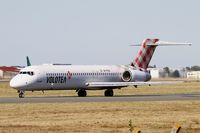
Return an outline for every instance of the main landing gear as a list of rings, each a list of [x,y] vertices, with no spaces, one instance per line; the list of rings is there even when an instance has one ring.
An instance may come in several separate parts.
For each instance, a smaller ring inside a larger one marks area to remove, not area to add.
[[[105,89],[104,95],[107,96],[111,96],[109,97],[113,96],[114,93],[112,89],[107,89],[106,91]]]
[[[19,95],[19,98],[24,98],[25,96],[24,92],[25,94],[25,92],[20,90],[18,91]]]
[[[75,91],[79,92],[78,93],[78,96],[81,97],[86,97],[87,95],[87,93],[85,89],[79,89]],[[114,94],[113,90],[111,89],[107,89],[106,91],[105,89],[104,95],[108,97],[112,97]]]
[[[83,97],[87,96],[87,94],[86,90],[82,89],[81,89],[79,90],[78,91],[78,95],[79,97]]]

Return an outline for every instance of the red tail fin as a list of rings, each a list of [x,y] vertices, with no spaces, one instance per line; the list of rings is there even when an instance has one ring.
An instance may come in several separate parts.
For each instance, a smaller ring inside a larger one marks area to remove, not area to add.
[[[133,66],[144,69],[145,70],[147,69],[152,57],[154,52],[157,45],[154,44],[160,40],[158,39],[145,39],[142,44],[141,49],[140,47],[139,53],[135,60],[132,64],[132,66]]]

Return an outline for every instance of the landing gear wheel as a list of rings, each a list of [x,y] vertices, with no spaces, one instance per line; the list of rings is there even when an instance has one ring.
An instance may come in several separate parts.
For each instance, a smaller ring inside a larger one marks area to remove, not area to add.
[[[84,97],[88,95],[87,94],[86,90],[79,90],[78,93],[79,98],[80,97]]]
[[[104,95],[107,96],[113,96],[114,93],[112,89],[107,89],[109,90],[105,90]]]
[[[19,94],[19,98],[24,98],[25,96],[24,92],[22,91],[20,91]]]

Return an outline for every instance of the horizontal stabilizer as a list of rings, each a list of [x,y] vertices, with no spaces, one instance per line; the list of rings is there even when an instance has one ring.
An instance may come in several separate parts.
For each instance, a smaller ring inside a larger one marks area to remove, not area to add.
[[[143,41],[141,44],[131,45],[132,46],[139,46],[141,47],[136,58],[135,59],[131,64],[131,66],[138,68],[142,68],[141,69],[146,71],[146,69],[147,69],[152,57],[157,46],[176,46],[189,45],[190,47],[191,43],[184,43],[172,42],[162,41],[158,41],[160,40],[156,38],[154,39],[150,39],[148,38],[144,40]]]
[[[160,46],[172,46],[185,45],[191,46],[193,44],[189,43],[185,43],[173,42],[161,41],[159,41],[155,43],[155,45]]]
[[[176,42],[160,41],[159,41],[155,43],[148,43],[145,45],[150,46],[179,46],[183,45],[190,46],[192,45],[192,43],[188,43]],[[141,46],[141,44],[132,44],[134,45],[129,45],[132,46]]]

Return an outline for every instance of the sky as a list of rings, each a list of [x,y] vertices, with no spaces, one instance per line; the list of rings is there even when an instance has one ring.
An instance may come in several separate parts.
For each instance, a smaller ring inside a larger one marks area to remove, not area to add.
[[[87,64],[94,65],[129,64],[134,60],[138,53],[139,47],[132,47],[129,45],[141,43],[146,38],[158,38],[163,41],[184,42],[190,42],[193,46],[171,47],[159,47],[157,48],[150,64],[159,67],[183,67],[196,65],[200,65],[199,55],[200,45],[200,1],[196,0],[169,0],[165,1],[157,0],[153,0],[149,1],[145,0],[16,0],[0,0],[0,66],[26,65],[25,57],[28,55],[33,65],[48,63],[54,63],[81,64],[85,65]]]

